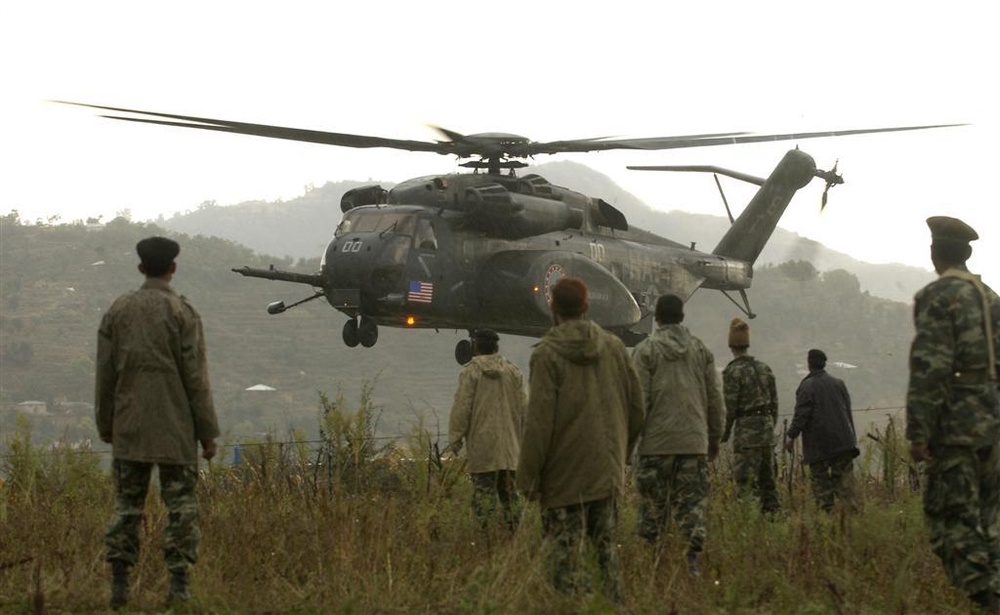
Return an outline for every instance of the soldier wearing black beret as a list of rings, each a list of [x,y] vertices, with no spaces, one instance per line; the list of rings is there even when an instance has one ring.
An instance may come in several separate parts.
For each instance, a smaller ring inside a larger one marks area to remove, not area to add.
[[[199,518],[197,510],[198,444],[206,461],[214,457],[219,430],[208,376],[205,343],[200,316],[193,306],[170,286],[180,248],[177,242],[164,237],[150,237],[139,241],[135,248],[140,260],[138,269],[146,278],[140,289],[122,295],[109,307],[100,324],[97,349],[95,418],[101,441],[112,444],[116,510],[105,534],[106,560],[112,565],[111,607],[114,611],[127,605],[130,592],[130,569],[138,563],[142,518],[153,467],[157,466],[162,497],[168,511],[164,545],[165,564],[170,574],[168,600],[175,603],[190,600],[188,569],[198,560]]]

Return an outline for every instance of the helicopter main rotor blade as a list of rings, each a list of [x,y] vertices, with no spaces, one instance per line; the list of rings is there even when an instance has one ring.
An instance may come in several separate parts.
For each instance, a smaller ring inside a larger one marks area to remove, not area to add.
[[[150,116],[146,118],[115,115],[101,115],[106,118],[125,121],[214,131],[333,145],[361,148],[370,148],[383,147],[413,151],[424,151],[445,154],[454,153],[450,143],[436,143],[396,139],[320,131],[191,116],[154,112],[65,101],[52,101],[60,103],[122,113]],[[150,118],[168,118],[163,120]]]
[[[834,131],[756,135],[747,133],[718,136],[709,136],[688,141],[672,139],[665,140],[660,138],[646,138],[629,140],[628,145],[622,147],[628,149],[639,149],[656,150],[753,143],[763,142],[846,136],[866,134],[909,131],[963,126],[968,125],[963,123],[880,128],[857,129]]]
[[[479,156],[493,161],[504,158],[526,158],[540,154],[573,153],[619,149],[644,150],[661,150],[801,139],[906,131],[961,126],[966,124],[951,124],[759,135],[746,132],[714,133],[650,138],[594,138],[541,142],[531,141],[525,137],[503,133],[486,133],[466,135],[436,126],[431,126],[445,137],[445,141],[429,142],[330,132],[140,110],[67,101],[54,102],[131,115],[102,115],[109,119],[230,133],[358,148],[387,148],[455,155],[459,157]]]

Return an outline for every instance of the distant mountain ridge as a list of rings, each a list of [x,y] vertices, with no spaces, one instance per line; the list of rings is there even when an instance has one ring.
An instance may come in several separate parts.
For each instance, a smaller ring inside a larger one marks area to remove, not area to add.
[[[269,254],[301,259],[315,259],[321,255],[341,218],[340,199],[347,190],[360,186],[380,182],[338,181],[314,188],[297,198],[278,202],[253,201],[227,206],[207,203],[195,211],[156,222],[169,230],[192,235],[214,236],[242,244],[261,254]],[[675,211],[661,212],[653,209],[604,175],[580,163],[561,161],[529,167],[522,173],[534,172],[544,176],[552,183],[602,198],[624,212],[630,224],[684,244],[695,242],[702,250],[711,250],[728,228],[730,223],[725,217]],[[857,276],[863,290],[876,296],[909,303],[917,290],[934,279],[931,271],[905,265],[867,263],[828,248],[815,241],[778,227],[756,263],[757,267],[793,260],[806,260],[820,271],[844,269]],[[381,182],[383,187],[390,188],[393,183]]]

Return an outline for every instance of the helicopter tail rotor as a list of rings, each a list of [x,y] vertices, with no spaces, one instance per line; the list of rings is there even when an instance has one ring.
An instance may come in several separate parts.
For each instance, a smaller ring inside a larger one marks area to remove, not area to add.
[[[819,178],[824,180],[826,183],[821,199],[821,206],[820,211],[823,211],[828,201],[828,193],[831,187],[845,183],[842,175],[838,174],[837,171],[838,159],[835,163],[832,169],[828,171],[817,169],[814,171],[814,175]]]

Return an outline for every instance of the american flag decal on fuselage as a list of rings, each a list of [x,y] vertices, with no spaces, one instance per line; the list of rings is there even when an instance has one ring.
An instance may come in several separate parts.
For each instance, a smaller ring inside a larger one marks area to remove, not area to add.
[[[421,281],[409,281],[408,301],[412,303],[424,303],[428,304],[432,303],[433,291],[433,283]]]

